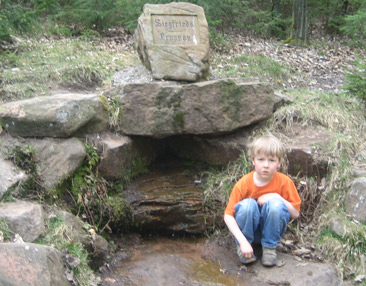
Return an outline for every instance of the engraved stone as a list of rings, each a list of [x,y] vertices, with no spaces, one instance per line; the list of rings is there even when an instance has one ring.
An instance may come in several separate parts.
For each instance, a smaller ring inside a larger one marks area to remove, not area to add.
[[[196,81],[206,76],[209,69],[209,40],[208,27],[203,8],[194,4],[182,2],[175,2],[168,4],[145,4],[143,11],[138,20],[138,26],[135,33],[138,54],[142,62],[152,73],[153,79],[168,79],[175,80]]]

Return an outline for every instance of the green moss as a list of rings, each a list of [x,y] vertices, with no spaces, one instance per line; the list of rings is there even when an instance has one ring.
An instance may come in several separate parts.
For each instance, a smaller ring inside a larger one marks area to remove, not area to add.
[[[108,197],[106,200],[106,206],[110,209],[111,213],[111,225],[115,233],[126,232],[133,223],[133,219],[132,212],[131,208],[127,202],[123,197],[117,195],[117,196]]]
[[[292,37],[288,37],[285,41],[284,39],[283,44],[292,44],[294,42],[295,38],[294,36],[290,36]]]
[[[242,88],[245,88],[243,87],[237,87],[235,83],[232,81],[230,81],[224,84],[220,100],[223,107],[223,112],[230,118],[234,121],[238,121],[239,119],[240,110],[242,107],[242,92],[243,94]]]
[[[179,112],[175,114],[175,120],[174,118],[175,126],[179,128],[183,128],[184,126],[184,116],[182,112]]]
[[[145,158],[141,157],[135,157],[132,162],[131,166],[127,171],[127,173],[123,180],[123,182],[129,182],[134,178],[141,174],[145,174],[149,171],[147,167],[148,164],[147,163]]]

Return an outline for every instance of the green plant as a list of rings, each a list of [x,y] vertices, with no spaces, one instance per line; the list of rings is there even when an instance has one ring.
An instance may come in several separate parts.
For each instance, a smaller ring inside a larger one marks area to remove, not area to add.
[[[109,192],[113,193],[114,184],[108,182],[97,173],[96,166],[100,159],[95,146],[87,144],[85,144],[87,154],[82,166],[78,168],[70,178],[64,182],[53,191],[56,198],[63,198],[72,201],[71,208],[73,213],[84,218],[97,232],[102,233],[106,230],[112,233],[112,226],[114,231],[122,231],[127,229],[132,219],[130,210],[128,205],[122,197],[116,196],[110,197]],[[140,159],[136,158],[133,162],[131,167],[122,185],[127,181],[131,180],[136,175],[146,171],[146,166]]]
[[[228,40],[223,33],[220,33],[215,30],[211,30],[213,31],[210,31],[210,47],[216,50],[216,51],[227,52],[230,50],[230,45]]]
[[[347,15],[344,20],[345,21],[345,25],[341,27],[341,31],[346,35],[350,37],[351,41],[351,44],[361,46],[361,47],[365,45],[366,41],[366,28],[363,24],[366,20],[366,6],[362,9],[358,10],[355,14],[351,15]]]
[[[73,280],[77,285],[86,286],[96,285],[96,284],[93,278],[94,276],[93,272],[88,264],[89,262],[88,254],[81,242],[77,238],[74,234],[73,228],[64,223],[61,217],[57,216],[49,219],[48,223],[48,227],[46,233],[40,238],[38,240],[39,243],[48,245],[52,245],[58,250],[66,254],[77,258],[78,262],[74,266],[68,265],[68,266],[73,273]]]
[[[110,210],[111,214],[111,218],[112,218],[110,222],[111,228],[117,233],[119,233],[127,231],[131,226],[133,222],[132,211],[129,205],[125,199],[119,195],[115,195],[117,196],[109,196],[106,200],[106,204]]]
[[[344,85],[344,89],[349,93],[356,96],[360,97],[362,99],[366,100],[366,61],[364,60],[358,60],[355,64],[355,70],[350,72],[346,74],[346,85]]]
[[[145,174],[149,171],[147,167],[147,164],[145,159],[141,157],[135,157],[132,162],[131,167],[127,170],[127,174],[125,176],[123,180],[124,182],[128,183],[132,181],[132,179],[141,174]]]
[[[119,97],[118,96],[110,97],[100,96],[101,99],[104,104],[107,108],[109,112],[109,124],[112,129],[117,130],[119,129],[120,120],[122,116],[120,109]]]
[[[61,8],[60,1],[54,0],[32,0],[32,2],[34,5],[34,10],[38,11],[40,14],[47,15],[51,14],[51,15],[55,14],[59,12]]]
[[[119,19],[121,14],[117,13],[116,4],[115,0],[100,1],[96,0],[77,0],[57,14],[57,19],[65,21],[70,24],[77,24],[80,28],[87,29],[104,30],[112,26],[114,26]]]
[[[6,221],[2,218],[0,218],[0,232],[5,240],[10,240],[12,237],[13,233],[10,229]]]
[[[23,2],[18,0],[12,1],[8,0],[4,0],[0,2],[0,41],[12,42],[10,35],[16,32],[21,33],[29,32],[34,24],[36,12],[32,9],[32,5],[21,3]]]
[[[92,145],[84,144],[86,151],[86,156],[83,163],[74,173],[70,178],[57,187],[54,193],[55,197],[68,195],[73,202],[73,212],[80,216],[85,217],[90,225],[91,225],[98,231],[102,232],[107,225],[106,221],[108,216],[108,211],[106,210],[104,201],[107,196],[107,181],[93,172],[99,159],[96,148]]]

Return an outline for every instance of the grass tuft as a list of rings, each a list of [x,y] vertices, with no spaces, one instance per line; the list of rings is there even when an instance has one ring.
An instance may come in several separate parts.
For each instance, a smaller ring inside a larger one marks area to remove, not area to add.
[[[64,222],[60,217],[57,216],[49,219],[47,232],[40,240],[39,238],[39,243],[47,245],[51,245],[61,252],[74,257],[78,259],[78,264],[73,267],[70,266],[71,270],[73,274],[73,279],[76,285],[85,286],[89,286],[96,285],[95,277],[91,269],[88,264],[89,263],[88,254],[81,242],[76,239],[73,229]]]
[[[261,55],[245,55],[234,57],[229,57],[227,58],[220,55],[213,54],[212,59],[212,64],[214,73],[218,76],[223,78],[228,77],[256,77],[263,81],[268,82],[275,86],[281,86],[281,83],[287,81],[291,76],[291,72],[288,68],[281,64],[265,56]]]

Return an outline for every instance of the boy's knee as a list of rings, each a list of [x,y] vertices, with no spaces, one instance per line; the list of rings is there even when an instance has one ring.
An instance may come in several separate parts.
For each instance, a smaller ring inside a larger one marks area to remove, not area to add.
[[[236,214],[237,213],[242,211],[246,212],[251,211],[255,208],[257,207],[257,201],[251,198],[247,198],[237,203],[234,208]]]
[[[275,198],[270,200],[267,202],[269,208],[272,209],[280,209],[284,207],[282,206],[286,206],[284,202],[280,199],[279,198]]]
[[[285,212],[288,212],[288,209],[285,203],[280,199],[275,198],[270,200],[265,204],[268,212],[273,216],[277,215],[281,215]]]

